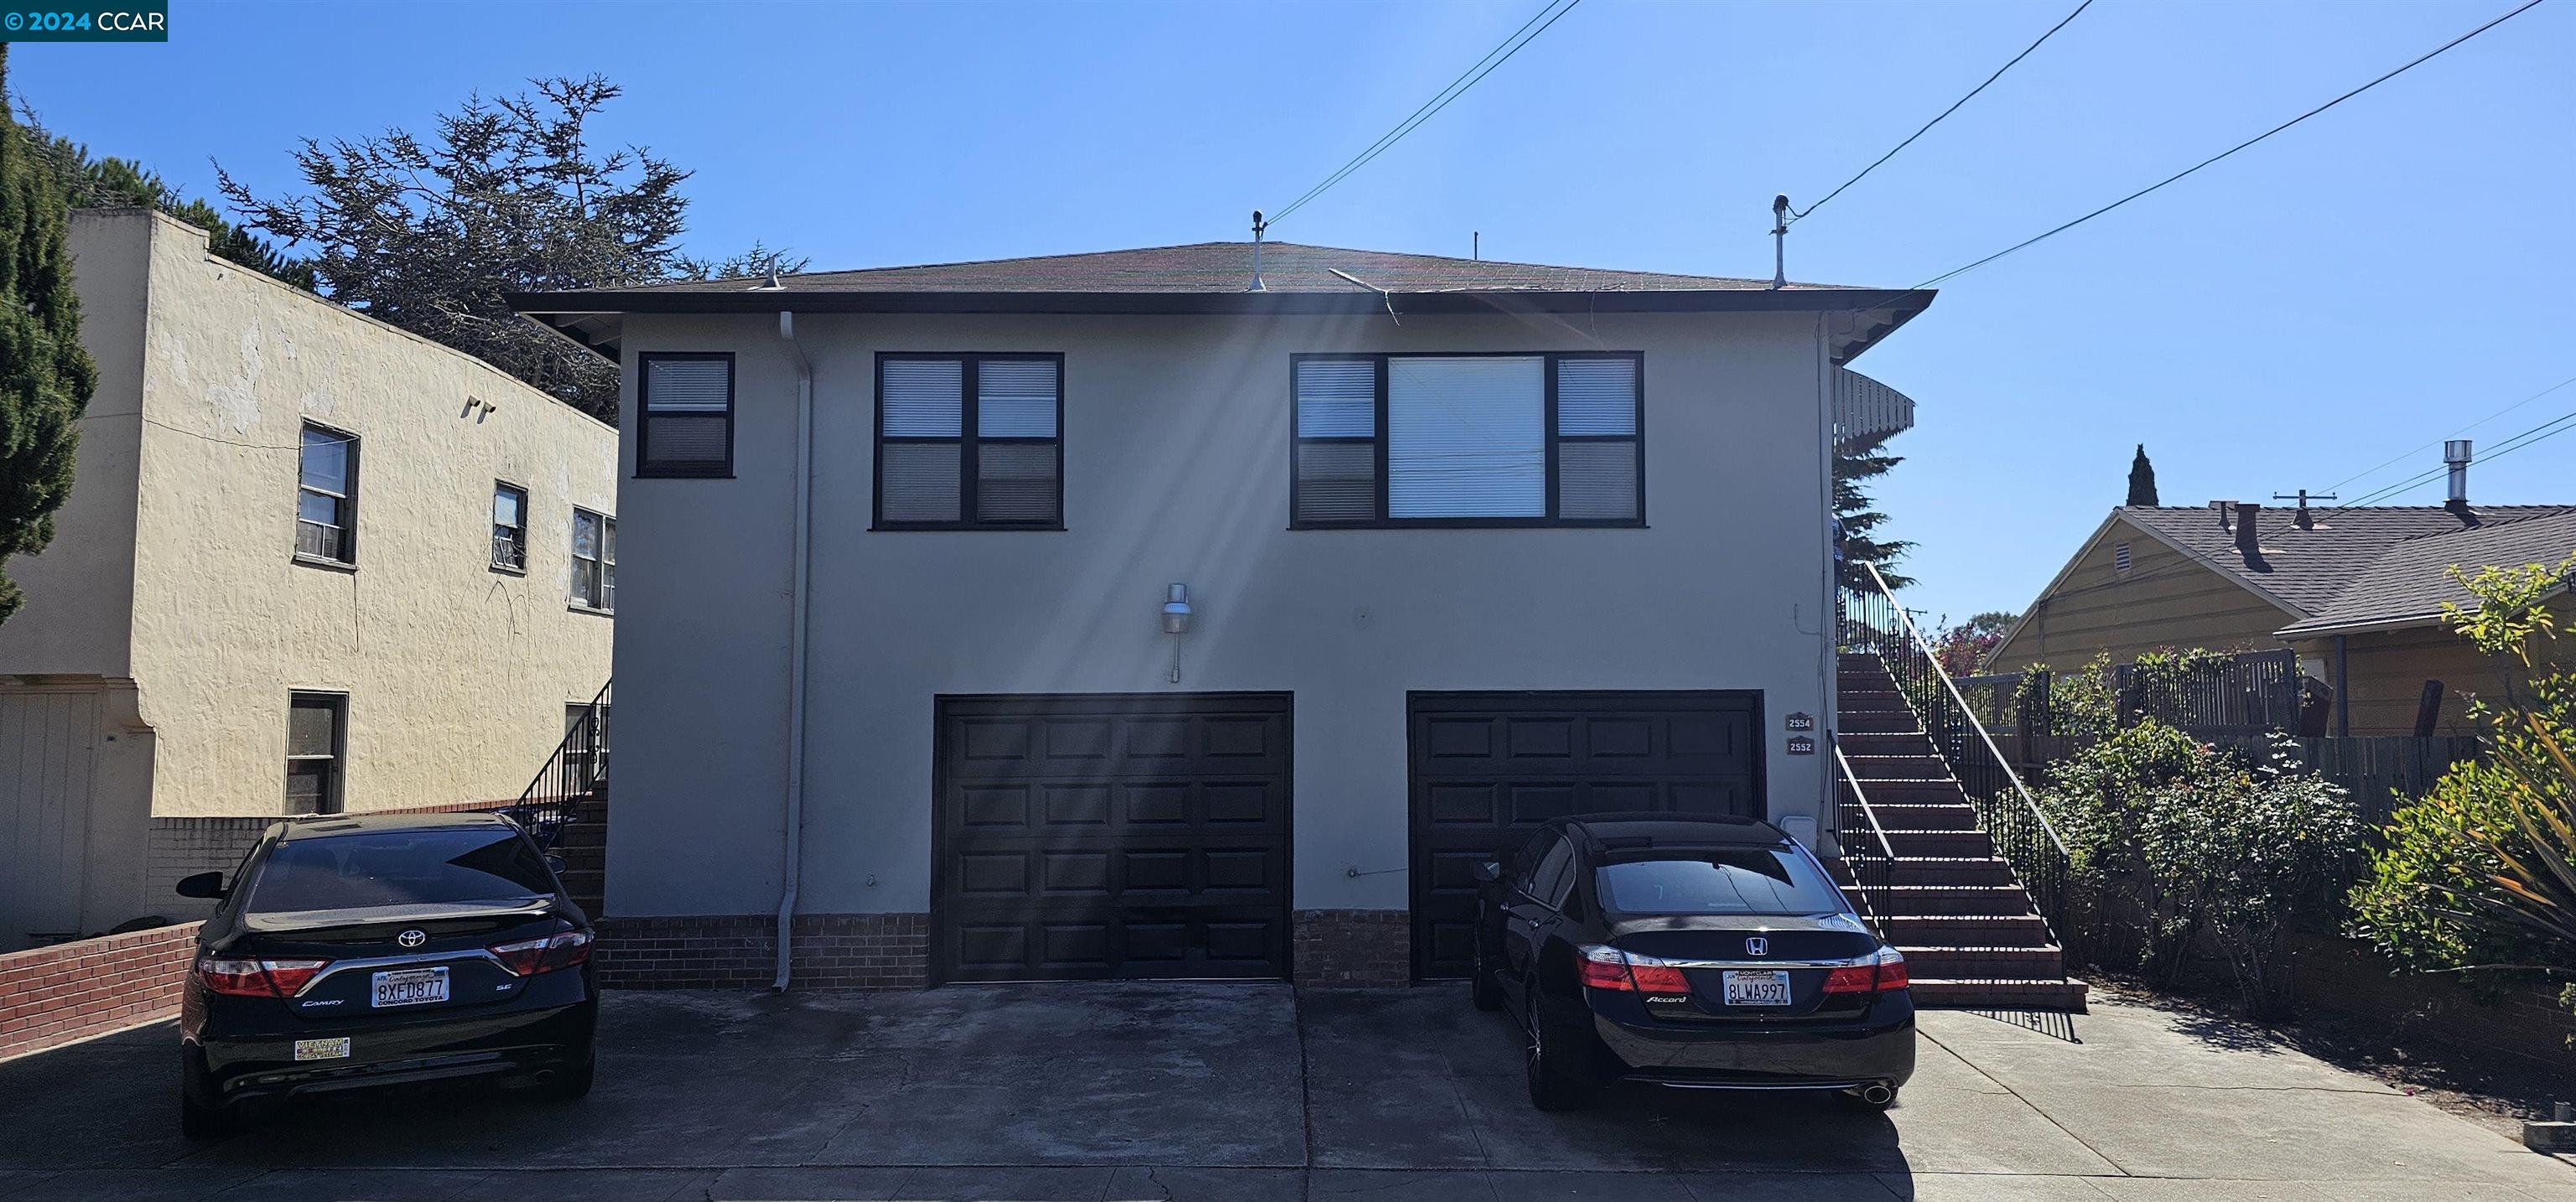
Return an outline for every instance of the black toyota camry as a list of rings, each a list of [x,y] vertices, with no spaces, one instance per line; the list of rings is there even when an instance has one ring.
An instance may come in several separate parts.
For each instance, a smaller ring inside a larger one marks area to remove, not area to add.
[[[489,813],[295,818],[270,827],[229,885],[215,872],[179,881],[182,895],[221,899],[204,928],[183,996],[181,1119],[186,1136],[205,1139],[235,1130],[248,1101],[381,1084],[491,1075],[564,1099],[586,1094],[593,1080],[596,1009],[589,919],[565,896],[547,860],[519,826]]]
[[[1511,857],[1482,865],[1472,993],[1479,1009],[1508,1009],[1525,1031],[1530,1099],[1542,1110],[1578,1107],[1599,1084],[1622,1080],[1685,1088],[1834,1091],[1870,1109],[1890,1106],[1915,1066],[1915,1017],[1904,959],[1858,919],[1816,858],[1777,828],[1760,820],[1664,815],[1597,815],[1550,821]]]

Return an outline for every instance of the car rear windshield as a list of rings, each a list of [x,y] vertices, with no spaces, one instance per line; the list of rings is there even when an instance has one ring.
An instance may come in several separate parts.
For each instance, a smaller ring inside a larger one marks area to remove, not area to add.
[[[272,849],[254,887],[248,913],[276,913],[523,899],[555,892],[546,864],[516,830],[478,828],[355,834],[281,842]]]
[[[1813,914],[1837,912],[1845,907],[1839,890],[1805,857],[1793,849],[1730,848],[1659,853],[1654,857],[1604,865],[1596,871],[1603,908],[1616,912],[1636,915]]]

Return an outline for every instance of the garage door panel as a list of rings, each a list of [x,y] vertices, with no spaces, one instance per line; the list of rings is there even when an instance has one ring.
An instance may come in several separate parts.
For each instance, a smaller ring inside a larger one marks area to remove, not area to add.
[[[940,882],[934,894],[934,959],[943,980],[1284,976],[1288,956],[1289,699],[1283,694],[944,698],[938,721]]]
[[[1474,865],[1518,847],[1539,824],[1551,818],[1622,811],[1760,814],[1760,695],[1746,691],[1626,693],[1415,693],[1408,698],[1411,752],[1413,937],[1417,975],[1427,978],[1463,976],[1473,960]]]

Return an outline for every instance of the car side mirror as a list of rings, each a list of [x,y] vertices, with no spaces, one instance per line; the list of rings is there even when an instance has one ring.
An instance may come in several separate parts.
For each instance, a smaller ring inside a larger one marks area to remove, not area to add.
[[[1480,883],[1496,883],[1502,878],[1502,866],[1496,861],[1484,861],[1475,865],[1472,871],[1473,878]]]
[[[220,872],[210,871],[186,876],[175,883],[175,891],[178,895],[191,898],[218,900],[224,899],[229,892],[224,886],[223,877]]]
[[[568,871],[568,861],[560,854],[549,853],[543,858],[551,871],[559,875]]]

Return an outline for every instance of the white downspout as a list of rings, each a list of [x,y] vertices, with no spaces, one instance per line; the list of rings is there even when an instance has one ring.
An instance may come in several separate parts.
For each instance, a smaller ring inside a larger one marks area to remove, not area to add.
[[[775,990],[784,992],[790,983],[792,921],[796,910],[801,873],[801,846],[805,756],[812,449],[812,367],[796,336],[792,312],[779,312],[779,332],[794,356],[798,373],[797,421],[794,492],[793,566],[788,751],[784,813],[782,887],[777,916]]]
[[[1833,741],[1839,737],[1838,671],[1839,665],[1837,614],[1841,596],[1833,536],[1835,524],[1833,471],[1838,450],[1832,395],[1833,373],[1831,312],[1820,312],[1816,319],[1816,345],[1819,421],[1822,449],[1824,520],[1822,531],[1826,547],[1820,627],[1819,679],[1822,708],[1817,724],[1825,746],[1819,748],[1819,757],[1834,755]],[[1838,784],[1831,769],[1824,770],[1819,798],[1818,828],[1832,831],[1835,854],[1840,855],[1839,807],[1836,803]]]

